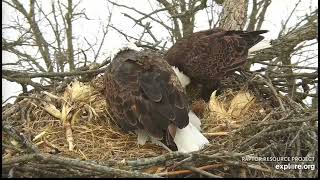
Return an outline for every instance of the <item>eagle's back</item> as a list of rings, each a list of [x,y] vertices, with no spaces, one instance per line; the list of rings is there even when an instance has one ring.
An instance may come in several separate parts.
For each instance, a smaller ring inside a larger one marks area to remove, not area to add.
[[[194,81],[206,82],[214,80],[220,80],[226,75],[240,68],[245,64],[248,54],[248,49],[262,40],[263,36],[259,35],[268,31],[254,31],[250,32],[242,31],[227,31],[220,29],[212,29],[210,30],[202,31],[194,33],[187,37],[183,38],[171,47],[166,54],[166,58],[170,65],[176,66],[192,79]]]
[[[189,124],[188,111],[188,105],[186,100],[186,96],[180,83],[170,66],[161,56],[149,51],[140,51],[126,50],[117,54],[113,60],[105,73],[106,100],[110,107],[114,118],[117,124],[125,130],[129,131],[138,129],[142,129],[146,131],[155,138],[161,139],[164,137],[170,123],[174,124],[181,129]]]

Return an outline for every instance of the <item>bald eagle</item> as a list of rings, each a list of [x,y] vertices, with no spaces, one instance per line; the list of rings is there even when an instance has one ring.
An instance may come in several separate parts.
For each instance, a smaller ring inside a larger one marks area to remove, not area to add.
[[[246,62],[248,55],[248,50],[259,42],[265,38],[259,34],[262,34],[268,32],[267,30],[251,31],[252,32],[242,31],[236,31],[232,30],[228,31],[221,29],[209,29],[211,30],[200,31],[192,34],[179,40],[166,52],[165,57],[169,64],[176,67],[178,72],[179,71],[184,74],[183,80],[184,79],[188,82],[195,83],[203,85],[201,95],[203,99],[207,101],[212,93],[217,87],[219,80],[241,68]]]
[[[172,68],[163,58],[160,54],[150,50],[146,50],[138,51],[130,49],[125,49],[116,54],[106,71],[104,77],[106,101],[110,106],[110,110],[114,120],[117,125],[127,132],[132,131],[138,135],[138,144],[145,144],[147,140],[162,146],[171,151],[190,152],[199,150],[209,143],[207,139],[200,133],[200,121],[198,117],[190,111],[185,92],[177,76]]]

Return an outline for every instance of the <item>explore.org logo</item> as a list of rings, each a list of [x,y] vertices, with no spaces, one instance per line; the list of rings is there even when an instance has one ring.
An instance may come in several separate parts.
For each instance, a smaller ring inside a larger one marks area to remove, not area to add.
[[[275,168],[278,170],[296,170],[294,169],[303,170],[315,170],[315,165],[313,164],[292,164],[288,163],[290,164],[279,164],[275,165]]]

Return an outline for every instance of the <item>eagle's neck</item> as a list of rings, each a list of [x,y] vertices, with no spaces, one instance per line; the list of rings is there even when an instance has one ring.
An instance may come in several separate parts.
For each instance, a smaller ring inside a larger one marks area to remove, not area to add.
[[[178,67],[172,66],[172,68],[177,76],[180,82],[184,89],[185,88],[186,88],[187,85],[190,84],[191,81],[190,78],[181,71],[180,71]]]
[[[260,50],[263,49],[269,48],[271,47],[270,40],[264,39],[249,49],[248,52],[249,55],[247,56],[252,57],[255,53],[255,52]]]

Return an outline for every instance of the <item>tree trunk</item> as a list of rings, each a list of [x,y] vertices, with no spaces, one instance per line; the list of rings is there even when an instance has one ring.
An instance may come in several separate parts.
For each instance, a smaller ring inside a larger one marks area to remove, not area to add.
[[[72,4],[72,0],[68,0],[68,13],[66,15],[67,27],[66,31],[67,35],[67,39],[68,51],[67,49],[68,57],[68,62],[70,67],[70,71],[73,71],[75,68],[74,60],[73,55],[74,51],[73,51],[72,34],[72,19],[73,13]]]
[[[236,1],[232,0],[225,0],[223,3],[223,10],[221,14],[220,13],[220,18],[219,27],[228,30],[243,30],[244,27],[246,22],[247,17],[248,1],[249,0],[240,0]]]

